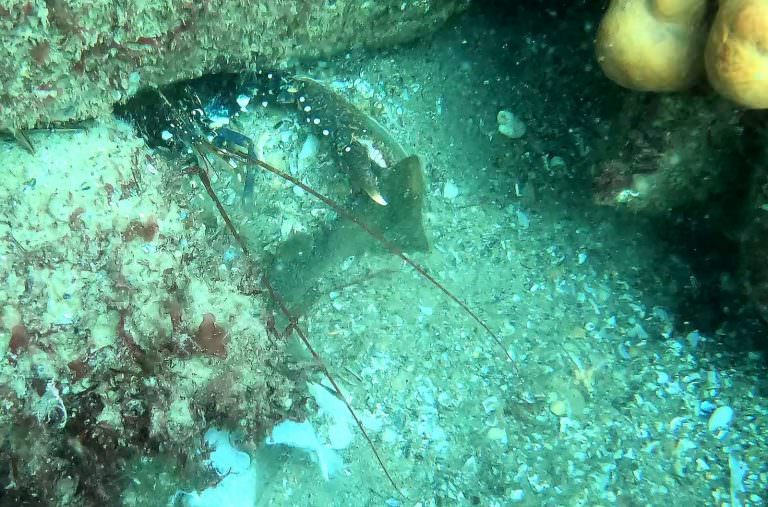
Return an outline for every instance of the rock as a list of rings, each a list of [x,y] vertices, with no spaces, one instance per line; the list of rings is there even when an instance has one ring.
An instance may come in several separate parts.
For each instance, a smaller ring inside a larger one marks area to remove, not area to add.
[[[768,252],[768,119],[760,115],[757,126],[744,134],[749,136],[747,145],[749,158],[754,169],[747,198],[745,220],[740,233],[739,263],[743,286],[747,295],[764,321],[768,322],[768,264],[766,260]]]
[[[506,445],[508,438],[505,430],[501,428],[497,427],[493,427],[488,430],[486,435],[489,441],[496,441]]]
[[[566,403],[561,400],[556,400],[551,403],[549,408],[552,413],[556,416],[561,417],[565,416],[567,413],[567,407]]]
[[[520,118],[510,111],[504,110],[500,110],[497,115],[498,131],[503,135],[512,139],[517,139],[523,137],[527,130],[525,123]]]
[[[332,8],[325,2],[302,0],[290,2],[215,0],[204,2],[189,2],[185,0],[148,0],[143,2],[32,2],[23,7],[0,7],[0,61],[13,63],[0,67],[0,129],[26,128],[54,121],[67,121],[110,115],[113,103],[126,100],[141,87],[153,87],[214,72],[240,72],[246,68],[278,66],[291,60],[325,57],[357,47],[383,47],[409,41],[432,32],[451,16],[467,7],[469,0],[421,0],[418,7],[398,0],[363,2],[356,0],[337,0]]]
[[[708,423],[708,430],[714,434],[719,434],[728,430],[733,419],[734,413],[733,409],[728,406],[721,406],[714,411],[709,418]]]
[[[449,200],[455,199],[459,194],[459,190],[456,184],[452,181],[448,181],[444,184],[443,193],[443,197]]]
[[[607,154],[594,168],[594,199],[598,204],[616,206],[652,215],[698,208],[709,204],[709,213],[715,215],[715,203],[722,202],[723,196],[743,186],[742,182],[747,176],[742,151],[741,130],[737,108],[715,96],[702,96],[660,95],[641,102],[635,95],[626,99],[620,113],[620,120],[609,138],[598,149]],[[710,125],[708,129],[701,129],[699,125]]]

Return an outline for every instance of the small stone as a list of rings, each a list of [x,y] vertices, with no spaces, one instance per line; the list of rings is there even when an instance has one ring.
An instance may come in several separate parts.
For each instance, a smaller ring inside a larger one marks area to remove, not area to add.
[[[556,400],[550,404],[550,411],[555,415],[559,417],[565,416],[567,412],[567,407],[564,401],[560,400]]]
[[[527,130],[525,123],[513,113],[505,110],[500,110],[497,115],[498,131],[503,135],[512,139],[518,139],[524,136]]]
[[[452,181],[448,181],[444,184],[443,193],[443,197],[447,199],[452,200],[459,196],[459,190],[456,184]]]
[[[517,210],[516,213],[517,221],[519,226],[523,229],[527,229],[530,225],[530,220],[527,214],[521,210]]]
[[[486,435],[488,439],[493,441],[497,441],[501,443],[507,443],[507,436],[505,430],[501,428],[497,427],[493,427],[488,430],[487,435]]]
[[[240,110],[244,112],[247,111],[247,105],[249,104],[251,97],[247,96],[248,95],[240,94],[236,99],[237,104],[240,108]]]
[[[687,342],[692,348],[696,348],[698,344],[702,341],[703,337],[698,330],[694,330],[689,333],[686,337]]]
[[[483,405],[486,414],[490,414],[496,411],[499,405],[499,401],[497,397],[493,396],[483,401],[482,405]]]
[[[461,470],[466,474],[473,475],[477,474],[479,468],[476,457],[470,456],[465,462]]]
[[[563,169],[567,167],[566,163],[562,157],[558,156],[554,156],[549,159],[548,164],[550,170],[559,170]]]
[[[708,400],[703,400],[699,405],[699,415],[708,417],[714,412],[717,407],[714,403]]]
[[[720,433],[728,430],[732,421],[734,414],[734,412],[732,408],[728,406],[720,406],[711,415],[708,421],[708,428],[711,433]]]

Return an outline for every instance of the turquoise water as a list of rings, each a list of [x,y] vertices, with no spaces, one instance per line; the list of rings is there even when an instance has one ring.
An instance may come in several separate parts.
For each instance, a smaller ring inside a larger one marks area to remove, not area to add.
[[[431,248],[406,247],[406,253],[474,311],[502,344],[432,283],[326,205],[277,176],[207,153],[211,186],[244,244],[237,243],[196,172],[202,165],[179,130],[161,128],[189,112],[182,105],[154,117],[154,133],[129,114],[95,122],[76,132],[32,133],[35,156],[9,142],[0,146],[8,163],[2,181],[1,251],[7,360],[0,368],[4,402],[1,505],[673,505],[762,505],[767,484],[764,325],[739,290],[733,242],[699,213],[645,214],[595,203],[595,170],[615,145],[630,95],[605,79],[593,59],[591,42],[599,13],[582,8],[491,15],[480,3],[426,40],[381,52],[356,51],[294,70],[314,78],[380,125],[404,151],[421,159],[420,212],[384,222],[356,176],[340,169],[333,143],[292,109],[251,99],[233,127],[252,138],[252,153],[383,228],[394,242],[423,229]],[[264,282],[265,274],[354,409],[393,482]],[[498,111],[510,111],[525,127],[525,135],[512,139],[498,132]],[[216,113],[214,96],[201,96],[211,117]]]

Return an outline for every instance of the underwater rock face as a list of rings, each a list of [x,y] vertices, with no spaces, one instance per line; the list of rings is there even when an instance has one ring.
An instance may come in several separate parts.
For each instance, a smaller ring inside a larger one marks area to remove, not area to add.
[[[764,162],[768,153],[763,153],[755,165],[755,171],[752,178],[751,193],[748,199],[746,224],[742,235],[740,258],[747,294],[764,320],[768,321],[768,256],[768,194],[768,167]],[[761,138],[766,139],[766,134],[762,134]],[[763,163],[758,162],[762,159]]]
[[[0,273],[0,390],[3,407],[0,414],[3,462],[14,462],[13,489],[0,484],[2,505],[26,505],[32,497],[37,505],[109,505],[102,497],[116,498],[130,480],[123,472],[125,464],[142,456],[172,455],[197,444],[208,425],[233,421],[256,442],[271,427],[300,406],[289,403],[297,395],[294,379],[288,377],[283,346],[269,338],[261,319],[262,301],[243,292],[250,278],[238,275],[238,260],[223,261],[198,208],[188,207],[188,194],[167,179],[174,169],[148,149],[127,124],[115,120],[94,124],[89,130],[45,134],[34,156],[13,145],[2,152],[10,168],[0,177],[0,255],[4,263]]]
[[[142,87],[152,87],[217,71],[237,71],[254,66],[272,66],[296,59],[328,56],[355,47],[381,47],[411,40],[430,32],[452,15],[466,8],[468,0],[422,0],[406,3],[395,0],[368,2],[345,0],[317,2],[311,0],[238,2],[227,0],[192,2],[177,0],[120,4],[102,0],[86,3],[53,1],[11,5],[0,3],[0,60],[15,63],[0,68],[0,129],[25,128],[41,123],[82,119],[107,114],[113,103],[125,100]]]
[[[602,148],[606,154],[594,170],[594,199],[598,204],[617,206],[649,214],[659,214],[674,210],[678,211],[715,205],[718,199],[732,191],[744,173],[742,158],[738,151],[739,135],[738,113],[732,105],[715,97],[685,97],[669,95],[654,97],[631,96],[624,104],[621,115],[622,119],[615,129],[616,136]]]

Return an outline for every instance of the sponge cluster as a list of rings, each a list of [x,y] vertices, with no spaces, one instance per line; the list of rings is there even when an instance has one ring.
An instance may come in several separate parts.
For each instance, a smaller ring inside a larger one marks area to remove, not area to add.
[[[667,92],[687,89],[706,75],[712,87],[720,94],[746,108],[755,109],[768,108],[768,0],[720,0],[715,18],[709,23],[708,8],[711,3],[706,0],[612,0],[601,22],[596,39],[596,50],[598,61],[607,76],[624,87],[641,91]]]

